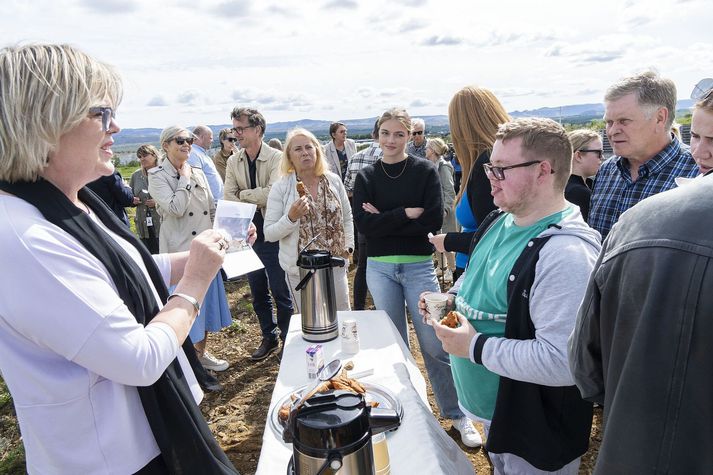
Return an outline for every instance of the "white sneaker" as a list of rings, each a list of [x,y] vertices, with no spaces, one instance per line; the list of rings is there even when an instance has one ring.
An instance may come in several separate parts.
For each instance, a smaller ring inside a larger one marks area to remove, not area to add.
[[[203,366],[206,369],[218,372],[226,370],[229,366],[228,362],[224,360],[215,357],[206,350],[202,356],[198,356],[199,361]]]
[[[468,447],[474,448],[482,445],[482,440],[481,436],[470,420],[465,416],[452,421],[452,426],[460,432],[462,443]]]

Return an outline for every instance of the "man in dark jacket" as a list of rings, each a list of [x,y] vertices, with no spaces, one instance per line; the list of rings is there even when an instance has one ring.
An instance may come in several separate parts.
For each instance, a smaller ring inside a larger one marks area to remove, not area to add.
[[[107,204],[117,217],[125,223],[128,227],[130,226],[127,214],[124,208],[133,205],[133,190],[124,184],[121,174],[117,170],[111,175],[102,177],[86,185],[91,189]]]
[[[713,466],[713,390],[711,346],[713,339],[713,256],[713,177],[703,177],[689,184],[646,199],[624,214],[609,234],[590,281],[570,342],[569,356],[575,381],[584,398],[604,405],[604,429],[595,474],[689,474],[710,473]]]

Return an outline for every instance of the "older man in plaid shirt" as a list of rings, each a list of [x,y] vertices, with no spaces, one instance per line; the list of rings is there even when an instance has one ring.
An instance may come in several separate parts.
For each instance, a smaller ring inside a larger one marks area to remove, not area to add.
[[[676,101],[676,87],[672,80],[662,78],[654,72],[649,71],[622,80],[609,88],[605,96],[605,112],[606,132],[615,155],[602,164],[596,176],[591,199],[589,225],[601,233],[603,239],[607,235],[622,213],[643,199],[674,187],[676,177],[695,177],[699,171],[689,151],[670,132],[675,115]]]

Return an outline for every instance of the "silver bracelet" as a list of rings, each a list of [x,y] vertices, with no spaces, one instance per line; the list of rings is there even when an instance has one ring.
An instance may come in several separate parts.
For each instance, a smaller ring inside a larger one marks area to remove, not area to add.
[[[193,297],[186,294],[175,292],[168,296],[167,301],[168,302],[169,301],[174,297],[179,297],[185,300],[191,304],[192,304],[198,314],[200,311],[200,304],[197,299]]]

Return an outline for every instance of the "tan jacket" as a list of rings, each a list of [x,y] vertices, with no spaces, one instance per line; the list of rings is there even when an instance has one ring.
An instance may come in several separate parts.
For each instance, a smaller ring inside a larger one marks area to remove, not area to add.
[[[343,182],[344,179],[342,173],[338,155],[334,141],[330,139],[323,147],[325,158],[332,172],[338,175]],[[345,144],[345,149],[347,160],[350,160],[353,155],[357,152],[357,147],[355,141],[351,139],[346,139]]]
[[[224,193],[224,199],[254,204],[258,207],[264,216],[266,212],[267,201],[271,185],[280,179],[279,164],[283,153],[270,147],[263,141],[256,164],[256,188],[251,189],[248,165],[248,158],[244,149],[229,157],[226,168],[226,175]]]
[[[200,168],[192,167],[192,172],[190,180],[182,176],[179,178],[177,171],[168,159],[164,159],[160,165],[149,170],[149,192],[156,202],[156,208],[161,216],[161,231],[159,237],[159,249],[161,253],[184,251],[189,250],[191,242],[196,235],[205,230],[211,228],[215,212],[215,203],[206,178],[204,174]],[[190,190],[185,189],[190,183]]]
[[[215,166],[222,179],[223,183],[225,183],[226,177],[226,168],[228,157],[227,158],[223,156],[220,147],[213,156],[212,159]]]

